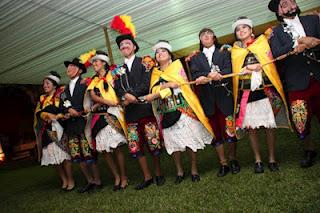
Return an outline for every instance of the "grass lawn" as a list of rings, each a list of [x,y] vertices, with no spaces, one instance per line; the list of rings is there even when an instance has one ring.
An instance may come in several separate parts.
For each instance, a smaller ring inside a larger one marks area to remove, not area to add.
[[[112,192],[113,181],[104,161],[100,159],[100,166],[104,188],[99,192],[92,194],[80,194],[75,191],[68,193],[59,190],[60,184],[55,170],[51,167],[41,167],[35,163],[27,162],[11,163],[0,168],[0,212],[116,212],[244,212],[320,212],[320,161],[318,156],[318,163],[309,169],[300,169],[299,164],[302,154],[302,148],[295,135],[287,130],[277,130],[277,157],[280,164],[280,172],[271,173],[266,167],[265,174],[253,174],[253,156],[247,137],[238,143],[238,158],[242,167],[240,173],[236,175],[229,174],[223,178],[218,178],[216,174],[218,167],[218,161],[213,148],[209,146],[198,154],[199,162],[199,170],[201,177],[201,181],[193,184],[189,175],[180,185],[174,185],[175,171],[173,160],[167,154],[163,154],[162,161],[163,170],[167,180],[165,185],[160,187],[153,185],[143,191],[136,191],[132,188],[141,180],[141,175],[136,161],[127,156],[127,169],[130,186],[124,192]],[[318,123],[313,122],[313,131],[312,138],[317,144],[317,149],[320,153],[320,132]],[[77,187],[86,184],[80,172],[78,165],[74,165],[74,171]],[[267,151],[264,141],[261,141],[261,148],[264,158],[265,168],[267,164]],[[189,162],[186,154],[183,159],[185,164],[185,170],[189,171]]]

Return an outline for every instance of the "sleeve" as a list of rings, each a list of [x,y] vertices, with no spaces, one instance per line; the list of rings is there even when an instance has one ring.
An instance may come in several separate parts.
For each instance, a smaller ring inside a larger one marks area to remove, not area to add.
[[[225,50],[223,52],[223,64],[221,68],[221,72],[224,74],[228,74],[232,73],[231,57],[231,53],[229,51]]]
[[[161,91],[160,86],[161,85],[156,85],[158,86],[154,86],[152,89],[152,93],[154,94],[159,93],[161,98],[162,99],[163,99],[171,95],[172,95],[171,89],[170,88],[162,89]]]
[[[209,73],[203,70],[201,70],[201,67],[198,62],[195,58],[192,58],[190,62],[189,63],[190,70],[191,72],[191,76],[192,80],[196,80],[197,78],[201,76],[205,76],[205,78],[208,74]],[[195,55],[194,57],[196,57]]]
[[[293,46],[293,41],[289,42],[285,42],[281,37],[281,34],[279,26],[277,29],[276,27],[272,33],[272,35],[270,38],[270,45],[273,57],[276,58],[291,51]]]
[[[125,94],[125,92],[121,86],[121,81],[120,83],[121,79],[120,80],[121,75],[119,78],[119,79],[116,80],[114,85],[114,89],[116,93],[116,94],[119,98],[120,100]]]

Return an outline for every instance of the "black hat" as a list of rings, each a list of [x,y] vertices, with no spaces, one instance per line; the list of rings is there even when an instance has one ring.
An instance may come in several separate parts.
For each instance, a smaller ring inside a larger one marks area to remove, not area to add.
[[[86,73],[87,71],[87,70],[84,64],[81,63],[79,58],[75,58],[71,61],[64,61],[65,68],[66,66],[67,68],[69,64],[72,64],[78,67],[82,70],[82,73]]]
[[[127,40],[127,39],[132,41],[132,43],[136,46],[135,53],[138,52],[139,48],[138,44],[136,42],[132,36],[131,34],[123,34],[125,35],[120,35],[116,37],[116,42],[119,48],[120,48],[120,44],[123,40]]]
[[[278,8],[280,3],[280,0],[271,0],[268,5],[269,10],[276,13],[278,12]]]

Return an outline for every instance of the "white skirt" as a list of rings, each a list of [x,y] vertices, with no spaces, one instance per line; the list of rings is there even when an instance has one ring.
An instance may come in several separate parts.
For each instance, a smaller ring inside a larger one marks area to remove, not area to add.
[[[168,128],[163,129],[163,135],[165,147],[170,156],[173,152],[180,151],[185,151],[188,146],[191,150],[195,152],[199,149],[204,149],[206,144],[211,144],[212,136],[202,124],[201,122],[197,121],[182,113],[180,119],[172,126]]]
[[[122,134],[120,133],[111,126],[109,124],[102,129],[100,130],[96,136],[96,148],[98,152],[102,152],[104,151],[108,152],[112,152],[112,150],[118,147],[118,146],[126,143],[126,137]]]
[[[70,155],[59,147],[56,143],[53,142],[48,145],[48,146],[43,148],[42,151],[41,165],[44,166],[53,165],[57,165],[61,164],[64,160],[69,160],[71,159]]]
[[[272,107],[268,98],[265,98],[260,100],[248,103],[247,102],[245,116],[244,118],[242,127],[245,128],[249,128],[254,129],[262,127],[269,128],[277,128],[274,115],[272,108]]]

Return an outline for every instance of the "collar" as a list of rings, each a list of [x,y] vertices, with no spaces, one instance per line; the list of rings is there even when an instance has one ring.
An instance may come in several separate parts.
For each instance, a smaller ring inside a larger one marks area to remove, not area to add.
[[[285,18],[283,19],[285,23],[289,25],[295,23],[300,23],[301,24],[300,20],[297,14],[293,19]]]
[[[129,58],[125,58],[124,61],[125,64],[131,63],[132,64],[135,58],[135,54]]]
[[[73,79],[71,79],[69,84],[76,84],[76,83],[78,80],[80,76],[78,76]]]
[[[204,54],[209,53],[214,53],[215,49],[215,45],[213,45],[209,48],[204,47],[203,49],[203,53],[206,53]]]

